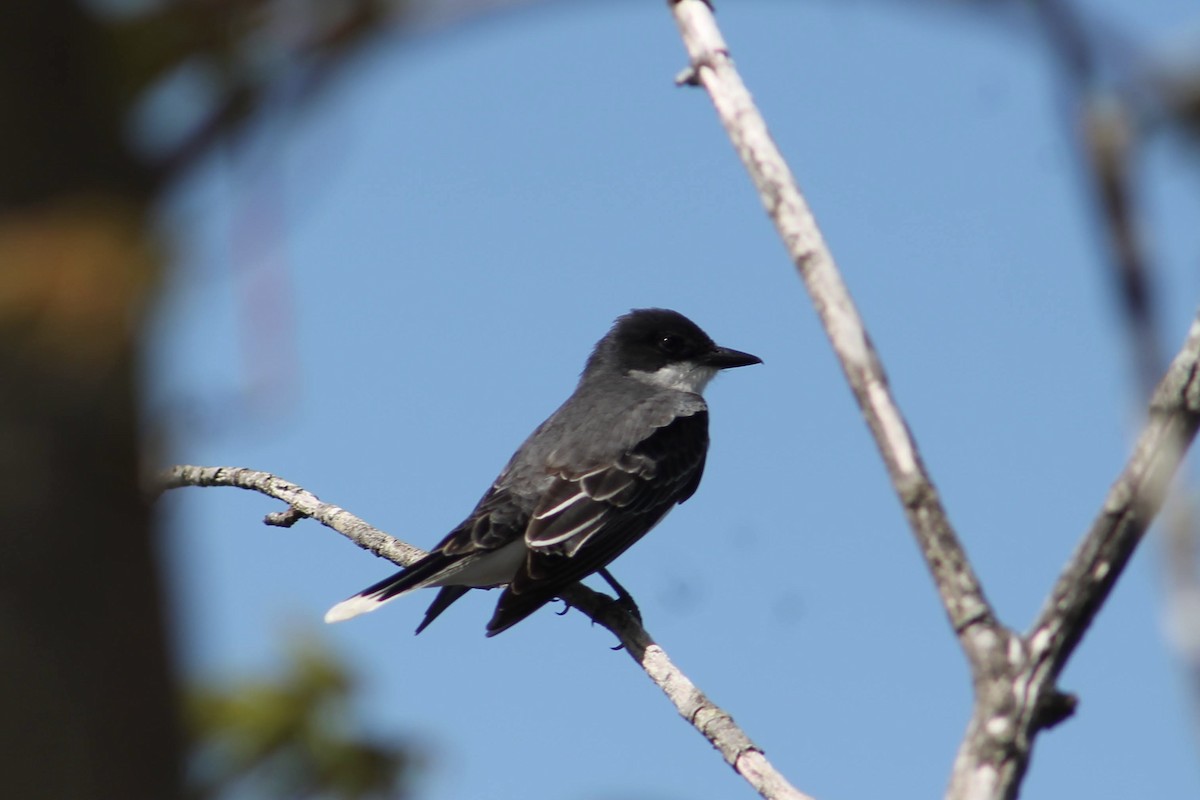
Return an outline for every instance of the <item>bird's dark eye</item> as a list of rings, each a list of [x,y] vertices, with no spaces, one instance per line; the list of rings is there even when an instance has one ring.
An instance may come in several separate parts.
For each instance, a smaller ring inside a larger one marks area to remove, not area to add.
[[[682,337],[672,334],[667,334],[659,337],[657,344],[659,349],[667,355],[679,355],[685,349],[685,343]]]

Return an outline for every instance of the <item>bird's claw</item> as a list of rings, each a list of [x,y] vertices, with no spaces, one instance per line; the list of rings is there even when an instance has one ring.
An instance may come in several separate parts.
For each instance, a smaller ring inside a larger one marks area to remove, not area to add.
[[[622,611],[637,621],[639,625],[643,623],[639,608],[630,595],[626,594],[625,596],[616,598],[611,601],[613,606],[617,607]],[[616,651],[624,650],[624,644],[619,644],[609,649]]]

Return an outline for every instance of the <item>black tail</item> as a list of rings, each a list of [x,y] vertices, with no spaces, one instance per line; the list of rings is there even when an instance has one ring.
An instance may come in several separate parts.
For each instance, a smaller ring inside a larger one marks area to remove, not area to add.
[[[451,556],[435,551],[427,555],[409,567],[378,582],[331,608],[325,615],[325,622],[338,622],[374,610],[399,595],[413,589],[419,588],[460,557]]]
[[[414,633],[419,634],[445,610],[469,591],[471,587],[463,586],[447,586],[441,588],[434,600],[425,612],[425,617]]]

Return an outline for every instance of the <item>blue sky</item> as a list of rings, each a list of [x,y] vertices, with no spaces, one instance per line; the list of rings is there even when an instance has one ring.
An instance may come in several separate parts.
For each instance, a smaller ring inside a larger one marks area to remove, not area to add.
[[[386,35],[354,58],[310,106],[281,99],[249,138],[211,158],[179,187],[165,213],[177,260],[153,329],[151,418],[175,424],[165,461],[246,466],[278,473],[413,544],[429,547],[466,514],[517,445],[570,392],[589,349],[615,317],[633,307],[670,306],[692,317],[720,343],[762,355],[765,365],[724,375],[709,388],[713,445],[702,489],[613,567],[640,602],[649,630],[694,681],[738,720],[796,786],[820,798],[939,797],[970,710],[969,676],[868,435],[805,295],[702,92],[672,86],[685,55],[663,3],[555,3],[417,39]],[[1124,461],[1140,409],[1101,248],[1080,183],[1054,68],[1031,27],[912,4],[759,2],[722,3],[718,17],[739,67],[801,182],[890,373],[895,392],[989,596],[1006,623],[1025,630]],[[544,611],[492,641],[482,636],[496,596],[481,591],[459,603],[420,637],[411,636],[429,598],[416,596],[337,627],[322,626],[324,609],[392,570],[315,523],[270,530],[257,521],[278,505],[235,489],[179,490],[163,503],[182,661],[192,676],[231,676],[277,664],[282,628],[317,632],[363,679],[362,711],[373,731],[414,741],[428,756],[420,799],[703,800],[753,795],[599,627]],[[1200,759],[1182,674],[1162,637],[1161,546],[1147,541],[1062,679],[1082,700],[1076,718],[1040,738],[1023,798],[1200,797]],[[1144,157],[1146,228],[1160,272],[1163,336],[1175,348],[1200,299],[1195,154],[1164,138]],[[1130,41],[1171,41],[1197,20],[1191,2],[1090,2]]]

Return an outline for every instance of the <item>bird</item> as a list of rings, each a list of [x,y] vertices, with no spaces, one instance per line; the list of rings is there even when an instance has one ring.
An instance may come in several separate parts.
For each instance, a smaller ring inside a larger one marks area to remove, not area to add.
[[[757,355],[719,346],[696,324],[678,311],[646,307],[621,315],[592,349],[573,394],[524,441],[467,518],[418,561],[330,608],[324,621],[339,622],[373,610],[418,588],[440,588],[415,633],[419,633],[470,589],[504,587],[485,632],[490,637],[507,630],[587,576],[598,572],[636,612],[636,604],[605,568],[658,524],[674,506],[691,498],[700,483],[709,446],[708,408],[701,392],[720,370],[763,363]]]

